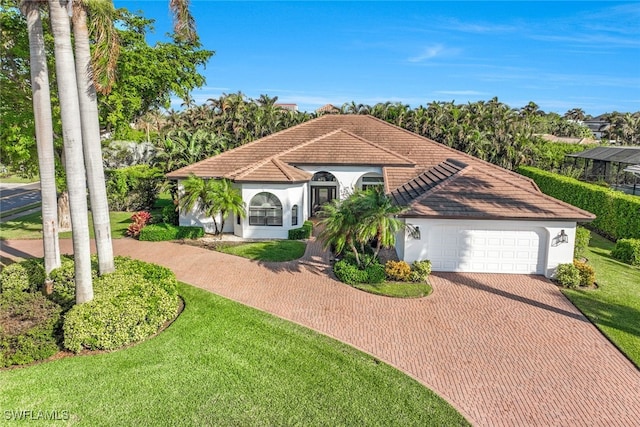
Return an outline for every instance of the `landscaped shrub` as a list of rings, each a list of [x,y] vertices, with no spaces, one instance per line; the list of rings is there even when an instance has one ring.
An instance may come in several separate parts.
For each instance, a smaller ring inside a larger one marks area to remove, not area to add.
[[[386,277],[384,266],[378,263],[372,263],[368,265],[363,269],[359,268],[356,264],[349,261],[350,260],[346,258],[339,261],[334,264],[334,272],[339,280],[350,285],[357,284],[374,284],[383,282]]]
[[[167,205],[162,208],[161,216],[164,223],[172,225],[178,225],[179,215],[175,205],[171,204],[172,205]]]
[[[25,364],[50,357],[59,350],[56,337],[59,328],[60,314],[62,310],[60,306],[49,300],[39,292],[28,293],[17,290],[0,293],[0,367]]]
[[[431,272],[432,265],[430,260],[417,260],[412,263],[412,269],[410,279],[413,282],[427,282],[429,276]]]
[[[312,234],[313,227],[313,223],[310,221],[305,221],[302,227],[294,229],[290,229],[288,232],[288,240],[297,240],[310,238]]]
[[[181,239],[195,239],[204,236],[204,230],[202,227],[190,226],[174,226],[170,224],[163,223],[159,224],[152,224],[147,226],[142,229],[139,236],[139,240],[144,241],[165,241]]]
[[[640,239],[621,239],[616,242],[615,248],[611,252],[612,257],[626,263],[636,266],[640,266]]]
[[[70,308],[75,302],[75,277],[74,262],[72,256],[61,256],[61,266],[50,273],[50,277],[53,282],[53,291],[50,297],[53,301],[62,306],[66,310]],[[94,255],[91,260],[92,266],[92,280],[97,279],[97,257]]]
[[[385,272],[386,276],[389,280],[398,281],[409,281],[411,274],[411,267],[404,261],[388,261],[385,265]]]
[[[150,264],[124,258],[117,258],[116,271],[98,278],[94,281],[94,299],[89,302],[74,306],[66,313],[63,327],[64,337],[64,347],[78,353],[82,348],[112,350],[142,340],[156,333],[163,324],[175,316],[178,304],[175,278],[170,270]]]
[[[31,259],[18,263],[10,264],[3,268],[0,274],[0,293],[7,292],[15,290],[25,292],[32,292],[41,289],[45,279],[45,273],[43,261],[40,259]]]
[[[140,211],[135,213],[130,217],[132,222],[129,226],[126,233],[129,236],[134,237],[138,237],[141,231],[146,225],[150,223],[152,216],[149,212],[144,211]]]
[[[640,238],[640,198],[595,185],[582,182],[575,179],[551,173],[532,167],[519,167],[518,172],[533,179],[542,192],[578,207],[594,213],[597,217],[591,224],[598,232],[615,239],[628,238]]]
[[[162,173],[159,169],[150,167],[144,164],[124,168],[105,171],[106,179],[106,186],[109,205],[112,210],[121,211],[133,211],[149,209],[152,207],[159,193],[162,182],[164,178]]]
[[[573,263],[575,267],[579,270],[580,278],[580,286],[587,287],[592,287],[595,283],[596,277],[594,268],[590,265],[585,262],[576,259]]]
[[[385,267],[381,264],[377,263],[369,264],[365,269],[367,275],[367,281],[363,283],[374,284],[381,283],[385,281],[386,277],[385,271]]]
[[[584,258],[590,241],[591,236],[591,232],[587,229],[583,227],[578,226],[576,229],[576,234],[574,248],[574,258],[579,259]]]
[[[581,282],[580,270],[572,263],[568,263],[564,264],[560,264],[557,268],[555,276],[556,281],[562,286],[570,288],[576,288],[580,286]]]

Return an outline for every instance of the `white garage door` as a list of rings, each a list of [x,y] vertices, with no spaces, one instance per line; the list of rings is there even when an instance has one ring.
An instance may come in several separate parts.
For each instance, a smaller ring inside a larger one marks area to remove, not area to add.
[[[428,238],[428,253],[434,271],[480,272],[495,273],[544,274],[543,263],[544,259],[543,250],[546,246],[544,234],[542,229],[519,230],[475,229],[453,226],[442,226],[431,228]]]

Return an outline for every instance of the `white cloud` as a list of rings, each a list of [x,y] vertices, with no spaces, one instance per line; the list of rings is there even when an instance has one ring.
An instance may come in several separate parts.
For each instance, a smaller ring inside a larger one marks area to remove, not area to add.
[[[447,48],[441,44],[433,44],[433,45],[425,47],[418,55],[408,58],[408,61],[414,63],[418,63],[426,61],[437,57],[454,56],[458,54],[460,50],[455,48]]]

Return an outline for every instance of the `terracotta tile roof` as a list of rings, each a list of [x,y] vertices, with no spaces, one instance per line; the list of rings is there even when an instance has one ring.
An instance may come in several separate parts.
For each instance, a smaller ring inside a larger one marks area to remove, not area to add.
[[[408,207],[407,216],[425,216],[457,218],[560,219],[587,221],[595,219],[592,214],[544,195],[530,179],[473,157],[370,116],[362,115],[336,115],[330,114],[298,125],[168,174],[171,179],[185,178],[191,174],[207,178],[224,177],[237,181],[286,182],[308,181],[311,175],[299,169],[294,165],[334,165],[345,164],[358,165],[367,164],[383,166],[385,190],[392,195],[409,198],[404,202]],[[422,193],[414,198],[405,185],[417,186]],[[447,168],[461,168],[448,176]]]
[[[459,172],[463,171],[468,165],[462,162],[457,161],[453,159],[448,159],[442,162],[419,175],[392,191],[391,196],[394,200],[396,204],[407,206],[411,204],[430,190],[447,180],[457,176]]]
[[[331,104],[325,104],[324,106],[320,107],[316,110],[316,113],[340,113],[340,108],[337,107]]]

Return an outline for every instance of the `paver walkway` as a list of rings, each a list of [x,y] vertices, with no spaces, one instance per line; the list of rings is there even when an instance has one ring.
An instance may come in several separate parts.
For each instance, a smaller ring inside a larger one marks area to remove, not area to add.
[[[403,300],[371,295],[327,278],[329,268],[326,257],[317,245],[311,245],[303,261],[276,264],[256,262],[191,246],[165,242],[153,243],[121,239],[113,241],[115,253],[162,264],[172,269],[180,280],[317,330],[361,349],[403,370],[450,402],[476,426],[640,426],[640,373],[548,280],[537,276],[437,273],[431,276],[434,292],[428,298]],[[42,256],[41,241],[2,241],[2,257]],[[70,241],[61,241],[63,253],[71,252]]]

